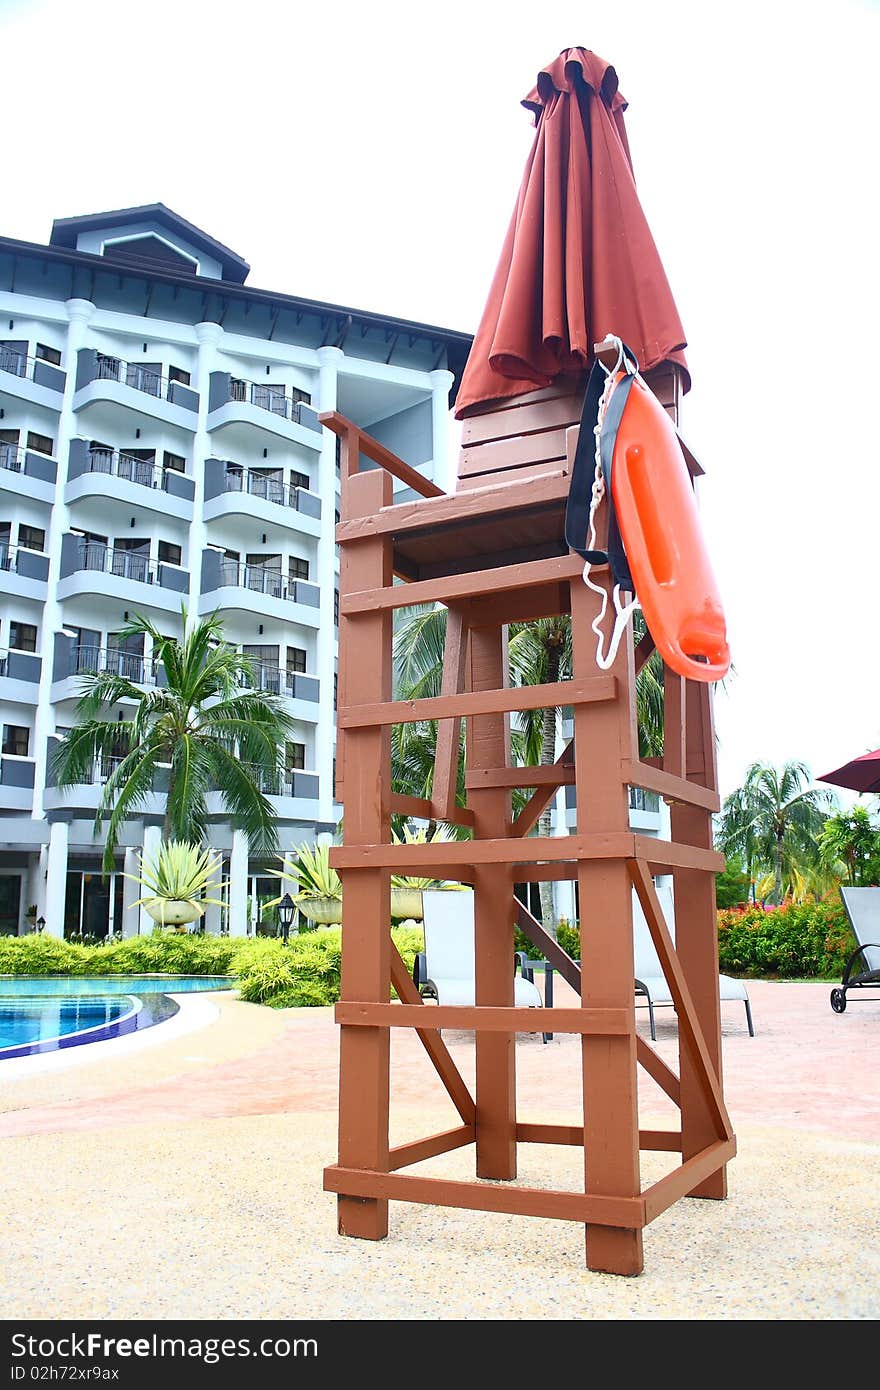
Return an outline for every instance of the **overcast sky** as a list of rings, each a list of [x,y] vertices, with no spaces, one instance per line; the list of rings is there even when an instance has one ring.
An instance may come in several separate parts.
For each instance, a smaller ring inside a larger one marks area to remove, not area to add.
[[[685,400],[682,427],[707,470],[700,491],[705,532],[723,595],[736,673],[716,701],[722,793],[735,789],[750,762],[801,758],[818,774],[880,744],[878,389],[878,93],[880,6],[873,0],[742,0],[734,8],[705,3],[501,3],[391,4],[153,0],[149,6],[79,0],[0,0],[4,109],[0,234],[46,242],[53,218],[162,201],[249,260],[253,285],[469,331],[477,326],[532,138],[531,118],[519,104],[542,67],[566,47],[583,44],[611,62],[618,71],[637,182],[687,333],[694,389]]]

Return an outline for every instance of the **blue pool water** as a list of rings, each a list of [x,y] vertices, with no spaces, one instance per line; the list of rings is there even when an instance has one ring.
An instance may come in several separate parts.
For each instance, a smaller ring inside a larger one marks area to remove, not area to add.
[[[0,977],[0,1059],[47,1052],[124,1035],[165,1021],[178,1011],[178,1005],[168,995],[235,987],[232,976],[148,976],[62,977]]]

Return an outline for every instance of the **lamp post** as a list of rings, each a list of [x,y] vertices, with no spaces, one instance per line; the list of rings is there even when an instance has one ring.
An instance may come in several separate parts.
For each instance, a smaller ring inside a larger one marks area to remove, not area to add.
[[[287,945],[291,926],[293,921],[295,910],[295,905],[289,893],[286,893],[278,905],[278,914],[282,932],[282,939],[284,944]]]
[[[37,918],[36,924],[38,932],[42,933],[43,930],[46,924],[46,920],[42,915]]]

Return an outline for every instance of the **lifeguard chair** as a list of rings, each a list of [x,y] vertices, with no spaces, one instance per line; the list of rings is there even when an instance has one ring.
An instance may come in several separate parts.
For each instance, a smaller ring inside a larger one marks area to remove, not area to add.
[[[341,438],[340,598],[337,795],[344,806],[344,844],[330,853],[344,884],[338,1163],[325,1170],[325,1187],[338,1193],[339,1233],[374,1240],[387,1235],[390,1199],[573,1220],[585,1224],[588,1268],[633,1275],[643,1268],[642,1228],[681,1196],[723,1198],[735,1141],[723,1100],[714,879],[724,861],[712,848],[711,814],[718,809],[710,685],[664,670],[664,751],[661,759],[639,759],[634,697],[636,675],[654,647],[650,633],[635,646],[628,632],[607,672],[597,670],[591,626],[598,604],[582,580],[583,561],[565,543],[565,507],[581,416],[584,376],[569,372],[548,386],[467,407],[456,491],[448,495],[335,412],[320,419]],[[476,1005],[467,1009],[423,1004],[389,935],[391,870],[465,882],[475,889]],[[575,1126],[537,1123],[515,1112],[515,1034],[535,1029],[582,1038],[584,1122]],[[414,1027],[459,1114],[457,1127],[401,1146],[389,1147],[390,1031]],[[435,603],[448,607],[443,687],[438,698],[396,702],[392,697],[392,617],[398,607]],[[676,1074],[636,1031],[632,933],[633,888],[645,915],[679,1015],[679,1070]],[[572,680],[512,689],[506,671],[506,624],[570,613],[574,654]],[[517,922],[576,991],[580,1005],[532,1012],[513,1006],[513,924]],[[514,767],[510,756],[509,717],[513,711],[564,706],[573,707],[574,738],[553,767]],[[576,879],[580,903],[581,968],[513,897],[513,883]],[[399,795],[391,786],[390,735],[394,722],[439,720],[435,777],[430,801]],[[585,1176],[583,1192],[551,1191],[516,1185],[519,1142],[582,1146]],[[613,70],[584,50],[570,50],[541,75],[570,86],[582,109],[589,96],[615,121]],[[472,839],[422,845],[391,843],[392,813],[466,825]],[[671,838],[666,842],[630,830],[629,788],[653,790],[671,803]],[[680,1129],[640,1129],[637,1075],[640,1064],[681,1111]],[[577,789],[577,832],[565,838],[530,834],[560,785]],[[405,1173],[422,1160],[474,1144],[475,1178],[465,1182]],[[472,1095],[439,1035],[445,1027],[475,1031],[476,1084]],[[685,368],[671,355],[648,377],[662,403],[676,417]],[[677,942],[671,943],[652,875],[673,875]],[[671,1156],[667,1175],[642,1189],[640,1150],[660,1150]],[[466,720],[466,806],[454,800],[461,720]],[[393,504],[392,477],[404,482],[420,500]],[[531,798],[514,820],[511,790],[531,789]],[[608,570],[597,569],[593,579],[609,586]],[[692,472],[700,467],[683,444]],[[379,466],[361,472],[362,458]]]

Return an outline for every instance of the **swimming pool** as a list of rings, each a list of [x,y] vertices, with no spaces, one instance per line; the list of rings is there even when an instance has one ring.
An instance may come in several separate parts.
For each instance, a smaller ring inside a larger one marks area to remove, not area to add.
[[[0,1060],[53,1051],[116,1037],[150,1027],[174,1016],[179,1006],[168,995],[233,988],[236,980],[227,976],[195,976],[143,975],[91,977],[0,977]]]

